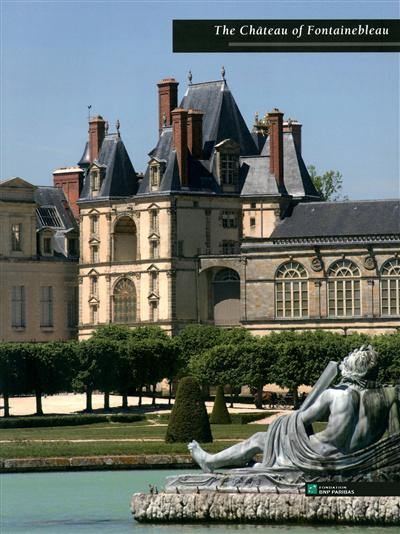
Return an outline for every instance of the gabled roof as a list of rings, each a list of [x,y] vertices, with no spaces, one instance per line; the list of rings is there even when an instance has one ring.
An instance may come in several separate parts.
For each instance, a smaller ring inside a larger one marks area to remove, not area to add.
[[[215,144],[225,139],[231,138],[237,142],[240,146],[240,155],[254,155],[258,153],[257,148],[230,90],[225,80],[215,81],[189,85],[185,95],[179,107],[186,109],[197,109],[204,112],[203,121],[203,143],[205,158],[208,159]]]
[[[21,178],[17,177],[13,177],[8,179],[2,180],[0,182],[0,187],[10,187],[21,188],[25,188],[33,190],[36,189],[37,186],[34,185]]]
[[[277,239],[315,237],[354,236],[400,234],[400,200],[374,200],[370,201],[317,202],[297,204],[289,215],[279,223],[271,235],[272,240]]]
[[[105,138],[102,144],[99,156],[94,163],[105,168],[105,175],[102,181],[99,193],[95,198],[97,200],[103,198],[132,196],[136,194],[138,187],[138,183],[137,176],[123,142],[118,134],[108,134]],[[80,200],[87,200],[92,199],[90,185],[89,172],[84,179],[84,185],[81,193]]]

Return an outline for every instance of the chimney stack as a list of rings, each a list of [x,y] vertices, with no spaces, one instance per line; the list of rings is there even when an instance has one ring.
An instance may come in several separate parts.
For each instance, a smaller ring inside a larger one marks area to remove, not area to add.
[[[173,147],[176,151],[179,170],[180,177],[182,186],[188,186],[188,171],[187,167],[188,157],[188,146],[187,125],[188,111],[181,108],[177,108],[171,111],[173,135]]]
[[[96,116],[89,119],[89,143],[90,163],[93,163],[94,160],[98,158],[99,154],[105,135],[105,127],[106,123],[104,119],[100,116]]]
[[[270,172],[274,175],[279,186],[283,186],[284,180],[283,157],[283,113],[276,108],[275,108],[270,112],[268,114],[269,136],[270,144]]]
[[[159,110],[159,134],[161,135],[162,130],[164,126],[170,127],[172,123],[171,111],[177,108],[178,88],[179,83],[173,78],[166,78],[157,83],[158,88]]]
[[[78,221],[79,217],[79,208],[77,202],[80,196],[82,188],[84,171],[78,166],[73,167],[63,168],[56,169],[53,173],[53,183],[55,187],[62,189],[69,204],[69,206],[74,216]]]
[[[300,155],[301,153],[301,132],[302,124],[295,120],[293,120],[289,119],[288,121],[283,124],[283,132],[286,133],[292,133],[294,143]]]
[[[187,119],[187,132],[188,148],[193,158],[198,159],[202,159],[203,147],[202,131],[203,121],[203,117],[204,113],[202,111],[193,109],[189,109]]]

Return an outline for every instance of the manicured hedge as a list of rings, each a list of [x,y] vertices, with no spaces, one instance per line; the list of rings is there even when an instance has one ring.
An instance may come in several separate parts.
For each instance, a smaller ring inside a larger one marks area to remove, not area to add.
[[[85,425],[106,422],[125,422],[127,423],[141,421],[145,419],[144,415],[136,414],[99,414],[87,415],[72,415],[44,416],[38,417],[34,416],[30,417],[20,417],[0,418],[0,428],[20,428],[41,427],[72,426]]]
[[[251,414],[247,413],[241,414],[240,413],[232,414],[230,416],[233,424],[247,424],[267,417],[272,414],[269,412],[265,412],[263,413],[257,413]]]
[[[217,390],[212,412],[210,418],[210,424],[231,424],[231,418],[225,402],[224,389],[222,385],[217,386]]]

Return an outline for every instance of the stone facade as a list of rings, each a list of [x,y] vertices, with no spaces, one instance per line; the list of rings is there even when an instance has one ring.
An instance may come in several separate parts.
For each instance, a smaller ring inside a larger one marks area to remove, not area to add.
[[[15,178],[0,183],[0,215],[2,228],[0,246],[0,292],[2,305],[0,319],[0,340],[5,341],[39,341],[66,340],[77,336],[77,256],[68,258],[68,245],[73,246],[72,241],[78,239],[77,229],[71,228],[66,234],[49,226],[43,227],[37,220],[37,210],[41,207],[40,200],[44,195],[47,199],[50,188],[38,188],[19,178]],[[45,211],[43,216],[55,214],[51,209],[56,209],[53,204],[50,211]],[[59,224],[63,226],[63,215],[56,211],[56,217],[60,216]],[[50,192],[58,198],[60,191]],[[64,248],[65,256],[60,252]]]

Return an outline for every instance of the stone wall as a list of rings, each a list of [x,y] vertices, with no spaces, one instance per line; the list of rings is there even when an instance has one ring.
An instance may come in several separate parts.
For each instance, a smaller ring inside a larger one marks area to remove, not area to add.
[[[286,523],[290,522],[305,523],[325,523],[348,524],[381,525],[400,525],[400,497],[308,497],[304,495],[288,494],[224,494],[212,492],[198,494],[170,494],[162,493],[154,495],[137,493],[133,495],[131,509],[135,519],[140,522],[170,522],[174,523],[189,522],[223,522],[246,523],[267,522]]]

